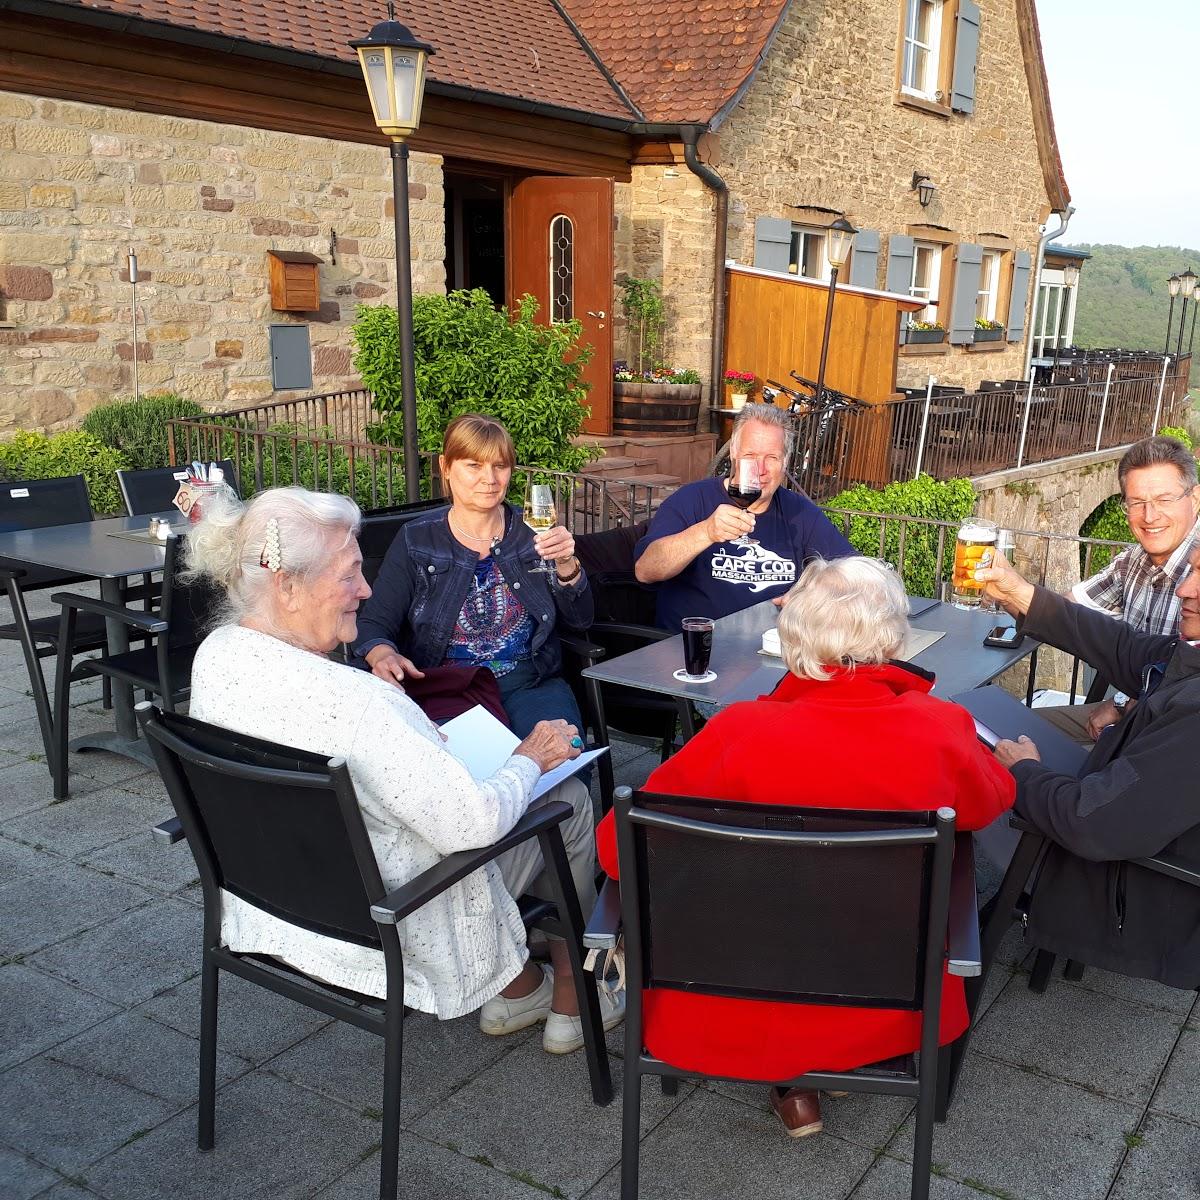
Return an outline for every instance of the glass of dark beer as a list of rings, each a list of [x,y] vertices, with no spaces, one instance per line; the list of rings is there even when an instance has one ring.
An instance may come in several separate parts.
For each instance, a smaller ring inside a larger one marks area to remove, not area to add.
[[[709,664],[712,648],[714,620],[704,617],[685,617],[682,622],[682,634],[685,665],[683,671],[677,673],[677,677],[686,682],[708,682],[716,676],[709,671]]]

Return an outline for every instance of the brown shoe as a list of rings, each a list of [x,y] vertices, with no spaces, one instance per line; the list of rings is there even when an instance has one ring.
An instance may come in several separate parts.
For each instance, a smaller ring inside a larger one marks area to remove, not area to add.
[[[823,1129],[818,1092],[796,1088],[784,1090],[772,1086],[769,1095],[771,1108],[780,1119],[788,1135],[793,1138],[802,1138],[820,1133]]]

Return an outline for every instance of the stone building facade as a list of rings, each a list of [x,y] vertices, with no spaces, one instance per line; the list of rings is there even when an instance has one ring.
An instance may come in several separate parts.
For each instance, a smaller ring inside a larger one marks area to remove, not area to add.
[[[312,343],[313,390],[327,391],[356,384],[348,333],[358,303],[389,301],[395,294],[395,255],[389,158],[379,147],[0,92],[0,430],[18,427],[55,429],[73,424],[95,404],[132,393],[132,296],[126,257],[130,246],[138,253],[138,371],[140,392],[173,391],[210,407],[232,407],[290,394],[273,389],[269,325],[306,324]],[[411,167],[414,289],[444,290],[444,246],[441,161],[436,155],[414,154]],[[307,251],[319,256],[320,309],[308,314],[272,311],[268,281],[267,250]]]

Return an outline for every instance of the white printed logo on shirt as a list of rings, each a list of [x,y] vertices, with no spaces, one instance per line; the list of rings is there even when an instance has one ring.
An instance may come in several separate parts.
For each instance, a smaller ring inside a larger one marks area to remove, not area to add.
[[[759,544],[745,547],[735,547],[728,552],[716,551],[711,558],[712,580],[747,586],[751,592],[758,592],[770,587],[793,584],[796,579],[796,564]]]

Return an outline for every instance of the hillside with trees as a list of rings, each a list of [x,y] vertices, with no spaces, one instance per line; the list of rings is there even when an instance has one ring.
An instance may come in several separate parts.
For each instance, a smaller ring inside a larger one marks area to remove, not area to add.
[[[1200,275],[1200,251],[1173,247],[1132,247],[1081,244],[1077,247],[1093,255],[1083,263],[1075,327],[1075,344],[1082,347],[1114,347],[1163,351],[1170,303],[1166,279],[1189,267]],[[1170,352],[1175,353],[1182,301],[1176,299],[1171,329]],[[1190,380],[1192,387],[1200,386],[1200,337],[1198,333]],[[1188,347],[1195,305],[1188,303],[1183,341],[1184,351]]]

